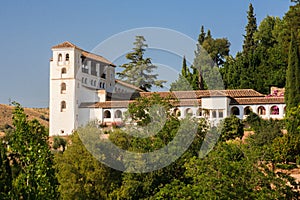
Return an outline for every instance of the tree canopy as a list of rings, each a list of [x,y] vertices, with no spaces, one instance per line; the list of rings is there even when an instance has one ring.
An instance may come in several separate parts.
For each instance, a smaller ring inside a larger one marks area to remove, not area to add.
[[[126,57],[131,62],[121,65],[120,67],[125,69],[121,72],[117,73],[120,78],[126,82],[131,84],[143,90],[148,91],[154,86],[161,87],[163,87],[163,83],[167,82],[162,80],[157,80],[158,74],[153,74],[153,70],[157,69],[157,66],[153,65],[151,61],[151,58],[144,58],[144,54],[146,50],[147,46],[145,38],[142,36],[136,36],[136,39],[134,43],[135,47],[133,48],[133,52],[127,54]]]

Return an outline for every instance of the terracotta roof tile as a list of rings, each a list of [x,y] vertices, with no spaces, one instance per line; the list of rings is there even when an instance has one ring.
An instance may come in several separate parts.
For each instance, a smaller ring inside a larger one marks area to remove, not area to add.
[[[91,103],[93,102],[82,103],[80,104],[80,108],[118,108],[127,108],[129,104],[136,102],[134,100],[130,100],[128,101],[111,101],[101,102],[97,102]],[[201,99],[197,99],[199,100],[189,100],[173,101],[172,104],[174,106],[200,106],[201,104]]]
[[[237,98],[231,99],[231,100],[230,104],[233,105],[238,105],[238,104],[242,105],[263,104],[285,104],[284,97],[256,97],[254,98]]]
[[[114,64],[105,58],[99,55],[97,55],[93,53],[88,52],[83,50],[82,52],[82,56],[84,56],[84,57],[99,61],[110,65],[114,67],[116,67]]]
[[[212,97],[225,96],[234,98],[239,97],[264,97],[264,95],[254,90],[250,89],[240,89],[238,90],[205,90],[187,91],[183,91],[163,92],[141,92],[141,96],[146,97],[148,97],[154,93],[158,94],[162,97],[164,98],[168,97],[180,99],[192,99],[197,98]]]
[[[52,47],[52,49],[61,48],[74,48],[81,49],[72,43],[68,41],[66,41],[64,42],[59,44]]]
[[[111,62],[105,58],[101,56],[84,50],[80,48],[72,43],[68,41],[66,41],[64,42],[59,44],[52,47],[52,49],[65,48],[75,48],[82,51],[82,56],[99,61],[110,65],[115,67],[115,65]]]
[[[133,89],[140,92],[144,92],[144,90],[140,89],[140,88],[133,85],[120,80],[115,80],[116,83],[122,85]]]
[[[103,102],[87,103],[82,103],[80,104],[80,108],[124,108],[128,107],[129,103],[135,102],[133,101],[105,101],[107,102]]]

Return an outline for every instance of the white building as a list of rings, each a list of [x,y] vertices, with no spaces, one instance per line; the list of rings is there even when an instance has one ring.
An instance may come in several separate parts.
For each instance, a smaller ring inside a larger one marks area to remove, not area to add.
[[[98,55],[93,54],[81,49],[70,42],[65,42],[52,47],[52,58],[50,61],[50,128],[49,127],[50,136],[59,135],[69,135],[80,126],[87,124],[90,120],[96,120],[100,123],[105,123],[109,125],[114,122],[117,123],[122,122],[123,113],[127,111],[127,107],[129,103],[133,102],[136,97],[141,96],[147,97],[153,93],[149,92],[144,92],[140,89],[127,83],[115,79],[115,65],[106,59]],[[222,119],[233,114],[243,119],[251,110],[266,119],[272,118],[283,119],[285,112],[285,107],[283,95],[266,96],[250,89],[244,90],[214,90],[167,92],[157,92],[160,96],[165,97],[171,95],[178,100],[176,107],[173,112],[182,118],[188,115],[207,118],[212,125],[217,125]]]

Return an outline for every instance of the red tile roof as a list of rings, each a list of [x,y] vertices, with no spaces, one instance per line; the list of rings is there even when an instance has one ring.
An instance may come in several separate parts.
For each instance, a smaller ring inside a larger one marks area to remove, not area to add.
[[[187,91],[183,91],[163,92],[142,92],[140,93],[142,97],[148,97],[155,93],[159,95],[164,98],[168,97],[180,99],[193,99],[197,98],[197,99],[201,98],[210,97],[216,97],[225,96],[234,98],[239,97],[264,97],[264,95],[254,90],[250,89],[239,89],[237,90],[203,90]]]
[[[140,88],[128,83],[124,82],[120,80],[115,80],[116,83],[122,85],[133,89],[140,92],[144,92],[144,90],[140,89]]]
[[[111,62],[105,58],[99,55],[94,54],[83,50],[82,52],[82,56],[86,56],[84,57],[88,58],[102,62],[110,65],[114,67],[116,67],[116,65],[115,65]]]
[[[256,97],[254,98],[235,98],[231,100],[230,104],[233,105],[238,105],[236,104],[245,105],[262,104],[285,104],[284,97]]]
[[[72,43],[68,41],[66,41],[64,42],[59,44],[52,47],[52,49],[65,48],[75,48],[82,51],[82,56],[84,56],[88,58],[102,62],[110,65],[114,67],[117,67],[114,64],[105,58],[101,56],[84,50],[80,48]]]
[[[133,100],[129,100],[131,101],[113,101],[99,102],[91,103],[93,102],[86,103],[82,103],[80,104],[80,108],[105,108],[103,109],[110,108],[127,108],[129,104],[136,102]],[[196,99],[198,100],[185,100],[175,101],[171,102],[172,105],[176,107],[177,106],[200,106],[201,104],[201,99]]]
[[[81,49],[72,43],[68,41],[66,41],[64,42],[59,44],[52,47],[52,49],[61,48],[76,48],[81,50],[83,49]]]

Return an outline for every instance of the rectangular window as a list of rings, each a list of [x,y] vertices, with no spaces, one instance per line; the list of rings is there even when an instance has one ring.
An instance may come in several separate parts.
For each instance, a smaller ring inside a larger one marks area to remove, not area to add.
[[[219,110],[218,115],[219,113],[219,118],[223,118],[224,116],[223,110]]]
[[[91,75],[97,76],[96,65],[96,63],[92,61],[91,62]]]
[[[83,64],[82,67],[82,72],[84,73],[88,73],[88,66]]]

